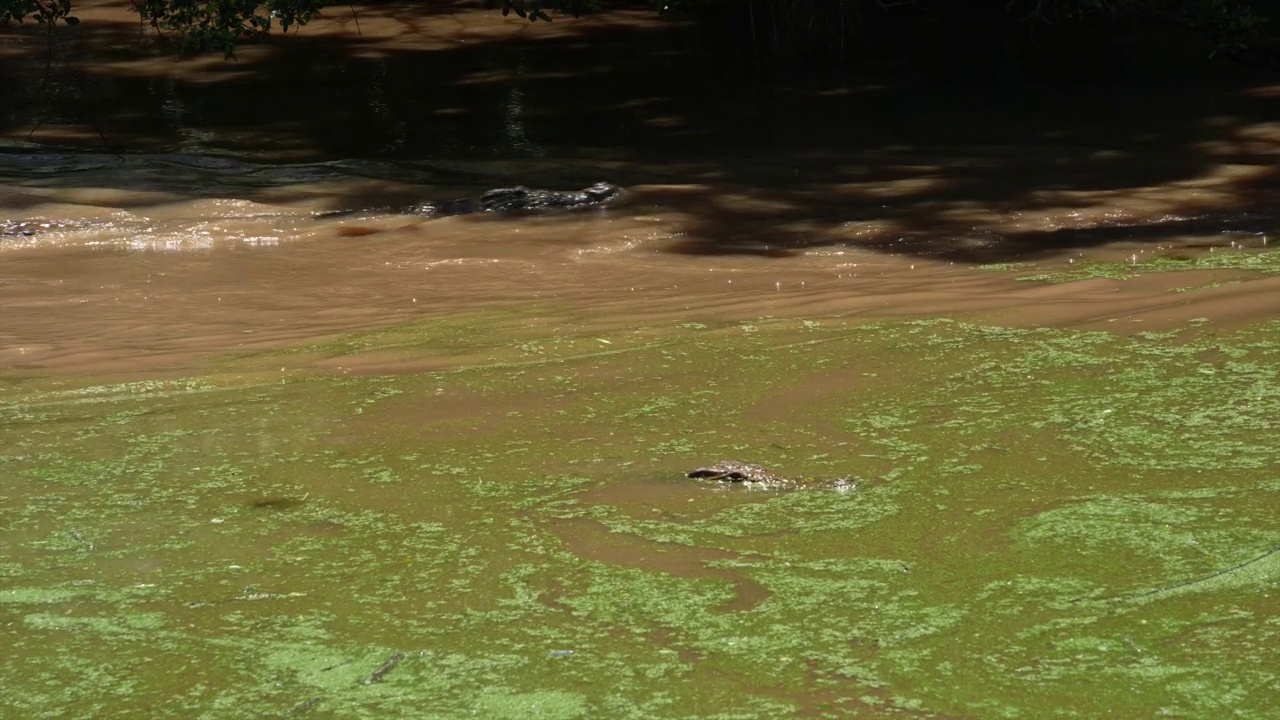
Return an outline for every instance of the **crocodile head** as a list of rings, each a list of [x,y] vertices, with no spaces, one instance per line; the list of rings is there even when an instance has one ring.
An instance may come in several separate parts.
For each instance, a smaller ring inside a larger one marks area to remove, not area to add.
[[[754,464],[735,461],[721,461],[709,466],[695,469],[686,474],[690,478],[718,480],[736,482],[783,484],[787,482],[785,478],[765,470],[762,466]]]
[[[730,483],[737,483],[754,488],[769,489],[828,488],[842,493],[854,490],[859,486],[857,480],[849,477],[842,477],[829,480],[816,480],[812,478],[788,478],[769,471],[759,465],[735,461],[721,461],[708,466],[697,468],[687,473],[690,478],[714,480]]]
[[[605,182],[598,182],[584,189],[582,192],[589,197],[592,202],[597,203],[604,202],[612,199],[619,195],[622,191],[621,187]]]

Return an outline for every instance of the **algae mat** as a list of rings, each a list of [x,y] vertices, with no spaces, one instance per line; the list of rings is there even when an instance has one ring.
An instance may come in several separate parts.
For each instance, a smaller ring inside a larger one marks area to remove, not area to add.
[[[834,320],[653,328],[598,338],[508,317],[472,315],[388,330],[289,352],[238,358],[204,378],[87,387],[12,379],[0,386],[0,506],[4,717],[660,718],[855,717],[1092,718],[1097,717],[1274,718],[1278,690],[1280,498],[1280,322],[1219,336],[1205,324],[1123,338],[1104,333],[1004,329],[938,321],[869,325]],[[747,491],[682,479],[681,471],[721,457],[757,461],[788,474],[855,477],[856,490]],[[321,376],[286,369],[301,357],[349,369],[368,351],[401,374]]]

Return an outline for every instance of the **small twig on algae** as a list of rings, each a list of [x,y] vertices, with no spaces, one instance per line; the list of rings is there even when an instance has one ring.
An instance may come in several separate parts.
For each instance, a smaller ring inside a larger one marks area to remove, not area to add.
[[[383,679],[383,677],[398,665],[406,656],[404,652],[396,652],[385,661],[361,682],[362,685],[370,685]],[[308,713],[322,701],[322,696],[316,696],[298,703],[285,713],[282,717],[291,717]],[[349,661],[323,669],[328,670],[349,664]]]
[[[370,685],[379,681],[406,657],[404,652],[396,652],[366,678],[362,682],[363,685]]]
[[[1276,546],[1253,558],[1209,574],[1171,585],[1137,593],[1118,595],[1099,599],[1098,602],[1107,602],[1123,600],[1135,600],[1167,593],[1205,583],[1229,574],[1237,572],[1257,563],[1261,562],[1280,552],[1280,546]],[[1073,604],[1088,599],[1086,598],[1077,598],[1071,601]]]
[[[301,702],[293,706],[290,710],[285,713],[283,717],[290,717],[300,715],[308,712],[322,701],[322,696],[317,696]]]
[[[87,538],[79,531],[73,528],[68,530],[68,535],[80,545],[84,549],[90,551],[95,550],[95,544]]]

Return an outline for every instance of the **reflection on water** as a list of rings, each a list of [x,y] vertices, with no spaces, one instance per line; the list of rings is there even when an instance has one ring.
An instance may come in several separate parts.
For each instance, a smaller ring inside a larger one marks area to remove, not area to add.
[[[430,9],[386,4],[359,8],[359,30],[338,7],[294,35],[240,48],[234,63],[217,56],[193,56],[176,63],[167,53],[138,46],[137,17],[117,3],[87,0],[76,5],[83,24],[68,35],[45,86],[44,36],[20,31],[0,52],[0,76],[12,90],[0,121],[0,146],[71,145],[82,148],[233,154],[256,159],[415,158],[503,158],[537,154],[554,157],[585,149],[627,149],[637,156],[673,158],[694,155],[730,157],[743,148],[794,147],[850,149],[1001,146],[1016,156],[1028,147],[1049,146],[1074,151],[1081,159],[1110,152],[1115,167],[1152,158],[1191,165],[1204,152],[1244,155],[1276,151],[1274,79],[1245,79],[1238,70],[1219,76],[1196,75],[1189,67],[1151,77],[1140,67],[1117,68],[1088,83],[1066,86],[934,82],[914,74],[859,72],[839,77],[806,75],[763,85],[742,64],[703,48],[692,29],[662,20],[646,10],[536,24],[456,3]]]

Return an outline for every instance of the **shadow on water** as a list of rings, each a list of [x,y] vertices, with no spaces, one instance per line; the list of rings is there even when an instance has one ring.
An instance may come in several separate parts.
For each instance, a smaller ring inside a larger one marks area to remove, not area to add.
[[[241,49],[235,61],[206,56],[181,61],[137,48],[138,27],[119,11],[89,6],[81,30],[63,33],[62,58],[43,87],[44,52],[35,35],[18,34],[0,73],[17,100],[0,117],[0,130],[11,147],[66,147],[171,153],[231,155],[243,160],[300,163],[365,157],[372,173],[472,192],[495,183],[574,187],[600,180],[643,187],[633,201],[645,210],[683,214],[683,240],[666,249],[673,253],[782,255],[853,242],[872,249],[978,263],[1038,258],[1123,240],[1156,243],[1193,234],[1262,233],[1274,226],[1280,187],[1272,162],[1280,148],[1275,87],[1208,74],[1163,80],[1115,67],[1104,82],[1049,86],[1027,82],[950,84],[905,74],[769,85],[754,83],[749,66],[707,58],[691,29],[635,12],[533,25],[454,1],[430,8],[392,2],[332,12],[302,33]],[[331,209],[387,204],[387,198],[352,188],[329,199]],[[257,200],[262,189],[237,184],[236,197]],[[273,203],[302,198],[273,188]],[[0,198],[9,211],[22,211],[21,200]]]

